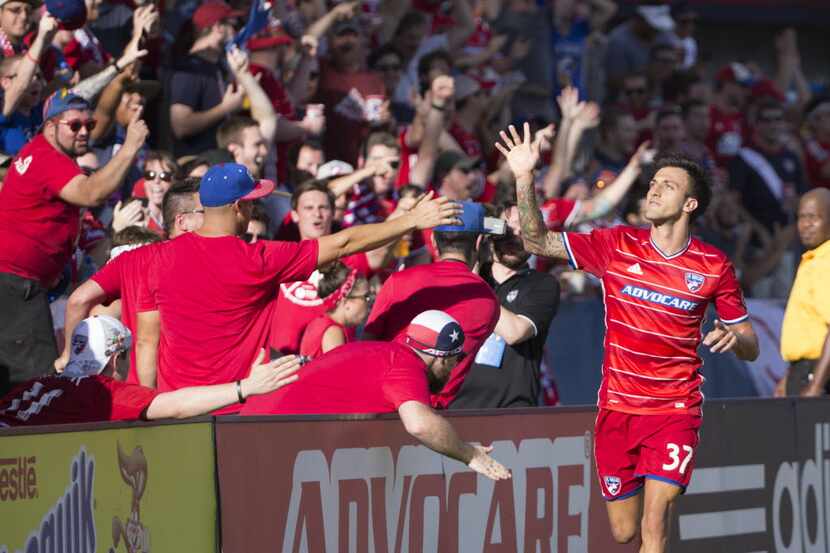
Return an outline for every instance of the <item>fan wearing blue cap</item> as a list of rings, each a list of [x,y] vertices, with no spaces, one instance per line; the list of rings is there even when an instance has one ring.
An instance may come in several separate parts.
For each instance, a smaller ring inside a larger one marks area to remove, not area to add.
[[[249,244],[240,238],[247,228],[253,209],[253,201],[272,193],[274,186],[270,181],[256,181],[245,166],[234,162],[212,166],[200,181],[200,200],[205,212],[202,228],[165,243],[149,263],[147,280],[152,283],[158,317],[139,317],[139,339],[142,334],[142,320],[149,322],[148,332],[160,332],[163,326],[176,331],[165,331],[158,352],[158,381],[160,389],[176,389],[197,384],[215,384],[235,381],[245,376],[258,350],[270,341],[272,323],[281,316],[274,311],[280,284],[307,280],[316,269],[342,257],[381,247],[409,232],[455,221],[460,208],[444,199],[426,195],[408,212],[396,219],[373,225],[361,225],[315,239],[292,242],[264,240]]]
[[[438,310],[429,310],[420,313],[412,319],[400,340],[390,342],[372,341],[353,342],[334,349],[314,359],[300,370],[298,381],[291,386],[251,399],[241,411],[241,415],[280,414],[310,414],[397,413],[407,432],[426,447],[466,464],[475,471],[494,480],[510,478],[509,471],[489,455],[492,448],[472,445],[461,440],[449,422],[430,408],[430,392],[436,392],[444,386],[452,370],[464,355],[465,334],[458,321],[446,313]]]

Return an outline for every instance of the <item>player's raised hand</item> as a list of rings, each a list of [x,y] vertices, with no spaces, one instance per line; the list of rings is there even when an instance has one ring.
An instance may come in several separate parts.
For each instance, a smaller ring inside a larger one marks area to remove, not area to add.
[[[525,122],[523,128],[523,138],[521,138],[513,125],[509,126],[509,134],[504,131],[500,131],[499,135],[504,144],[498,142],[494,145],[498,150],[506,159],[515,177],[517,178],[523,175],[531,174],[539,161],[540,154],[539,150],[540,144],[531,142],[530,124]]]
[[[508,469],[489,455],[493,451],[493,446],[487,446],[473,445],[475,453],[468,465],[472,470],[493,480],[502,480],[511,478],[511,474]]]
[[[255,395],[264,394],[278,389],[299,379],[297,373],[301,366],[301,360],[299,356],[293,355],[284,356],[265,363],[265,350],[261,348],[251,369],[250,375],[241,382],[244,397]]]
[[[736,333],[728,326],[718,319],[715,319],[714,328],[706,335],[703,341],[703,345],[709,347],[712,353],[724,353],[732,350],[737,344],[738,338]]]
[[[419,197],[416,203],[411,209],[408,214],[414,218],[416,228],[423,230],[443,225],[460,225],[459,215],[462,213],[463,209],[458,203],[452,202],[445,197],[434,197],[434,192],[430,191]]]

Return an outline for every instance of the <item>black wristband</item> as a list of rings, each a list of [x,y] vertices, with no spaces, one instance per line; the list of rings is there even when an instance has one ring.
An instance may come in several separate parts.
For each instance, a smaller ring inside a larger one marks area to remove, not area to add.
[[[434,103],[432,103],[431,106],[432,108],[442,112],[446,110],[446,107],[444,106],[439,106]]]
[[[238,403],[244,404],[246,402],[246,398],[244,397],[242,393],[241,380],[237,380],[236,383],[236,387],[238,399]]]

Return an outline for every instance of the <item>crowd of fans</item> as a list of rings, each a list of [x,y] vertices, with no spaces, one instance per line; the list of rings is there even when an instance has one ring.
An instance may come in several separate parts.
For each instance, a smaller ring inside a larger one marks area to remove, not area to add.
[[[709,211],[696,222],[695,234],[728,253],[747,297],[787,299],[802,249],[795,235],[798,198],[815,187],[830,187],[830,98],[809,83],[802,70],[796,31],[785,29],[764,46],[778,63],[768,75],[752,60],[729,60],[718,66],[703,61],[697,35],[698,14],[686,3],[649,3],[622,15],[613,0],[399,0],[326,2],[322,0],[196,2],[0,0],[0,143],[4,180],[0,187],[0,283],[6,307],[0,325],[0,389],[69,363],[75,326],[90,313],[119,317],[136,336],[128,379],[158,388],[220,383],[211,368],[209,339],[185,347],[179,327],[193,324],[195,305],[165,319],[166,304],[193,287],[210,291],[199,308],[230,309],[240,291],[201,285],[236,268],[236,250],[212,258],[214,267],[186,266],[196,246],[179,238],[199,230],[205,236],[236,235],[251,244],[272,240],[298,242],[272,291],[257,290],[258,324],[238,324],[257,344],[281,353],[315,357],[357,339],[396,340],[420,311],[444,310],[464,327],[466,356],[432,404],[441,407],[501,407],[556,402],[555,388],[539,372],[545,338],[560,298],[599,295],[599,281],[522,251],[512,174],[494,147],[500,128],[528,120],[544,158],[536,187],[547,227],[556,230],[645,223],[640,212],[650,163],[663,154],[681,154],[712,171],[717,182]],[[384,240],[339,243],[324,264],[309,243],[348,229],[401,220]],[[412,212],[426,212],[423,192],[465,203],[461,226],[410,225]],[[232,169],[241,167],[262,193],[217,197],[214,180],[224,177],[245,188]],[[163,373],[192,352],[196,369],[180,380]],[[257,348],[237,360],[233,381],[251,367]],[[150,252],[107,270],[119,256],[134,249]],[[479,367],[516,366],[496,378]],[[149,244],[172,241],[182,247],[153,250]],[[309,278],[289,278],[317,268]],[[268,321],[258,321],[266,302]],[[156,304],[143,292],[156,290]]]

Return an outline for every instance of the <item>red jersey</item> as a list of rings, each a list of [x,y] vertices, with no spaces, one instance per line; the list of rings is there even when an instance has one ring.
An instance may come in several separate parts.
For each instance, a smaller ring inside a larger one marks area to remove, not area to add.
[[[589,272],[602,280],[606,313],[605,351],[602,382],[599,392],[598,407],[636,414],[700,414],[703,397],[700,390],[703,379],[700,370],[702,363],[696,352],[701,340],[701,327],[708,304],[714,302],[718,315],[725,324],[735,324],[748,318],[742,294],[732,265],[723,253],[702,241],[691,238],[684,249],[670,257],[663,254],[650,238],[650,230],[620,226],[608,229],[597,229],[588,234],[563,233],[571,266]]]
[[[465,130],[461,125],[454,121],[449,130],[449,134],[453,137],[468,157],[473,159],[477,159],[483,157],[483,151],[481,143],[476,135]]]
[[[58,195],[66,184],[82,172],[74,160],[53,148],[40,133],[22,148],[11,164],[0,192],[0,271],[39,281],[46,287],[51,287],[60,276],[74,249],[80,226],[80,209],[62,200]]]
[[[146,293],[147,280],[145,272],[150,260],[155,254],[158,244],[149,244],[130,251],[126,252],[109,261],[96,273],[91,277],[102,289],[107,296],[106,303],[110,303],[117,299],[121,299],[121,322],[136,336],[136,307],[140,302],[141,295]],[[139,384],[136,368],[135,347],[130,349],[130,365],[127,382],[133,384]]]
[[[272,348],[284,354],[294,354],[299,353],[303,334],[308,324],[313,320],[325,314],[324,301],[317,296],[317,284],[322,275],[315,270],[307,279],[300,281],[281,283],[276,299],[270,336],[270,344]],[[357,270],[359,274],[371,279],[372,273],[365,253],[358,253],[340,260],[346,265]]]
[[[155,390],[138,385],[121,382],[109,377],[98,375],[76,378],[53,375],[30,380],[22,384],[0,400],[0,426],[40,425],[132,420],[143,418],[147,409],[158,394]]]
[[[331,319],[329,316],[324,314],[311,321],[306,327],[303,333],[300,348],[300,354],[312,358],[317,358],[324,354],[322,347],[323,336],[330,327],[337,327],[341,329],[346,337],[346,341],[349,342],[349,332],[344,326]]]
[[[805,163],[809,181],[812,186],[830,188],[830,143],[823,143],[816,140],[808,140],[805,144]],[[826,175],[821,174],[826,172]]]
[[[318,254],[317,241],[290,242],[262,241],[249,244],[235,236],[207,237],[194,233],[188,233],[162,244],[149,262],[148,285],[153,301],[142,297],[138,311],[158,309],[161,323],[157,387],[161,392],[190,386],[226,383],[246,377],[260,349],[267,345],[279,282],[305,279],[315,270]],[[239,406],[231,406],[221,412],[235,411]]]
[[[408,401],[416,401],[429,405],[429,391],[425,365],[421,358],[409,347],[397,342],[354,342],[335,349],[314,360],[299,370],[299,380],[271,393],[249,398],[239,414],[244,415],[269,414],[338,414],[361,413],[391,413],[396,411],[400,405]]]
[[[453,370],[448,381],[440,392],[432,397],[433,407],[446,408],[456,396],[478,350],[495,328],[499,318],[500,308],[496,296],[484,280],[470,271],[465,263],[454,261],[439,261],[429,264],[417,266],[393,274],[381,288],[365,327],[366,332],[380,339],[388,341],[402,339],[409,324],[416,316],[424,311],[432,309],[445,311],[459,322],[465,334],[464,351],[467,355]]]

